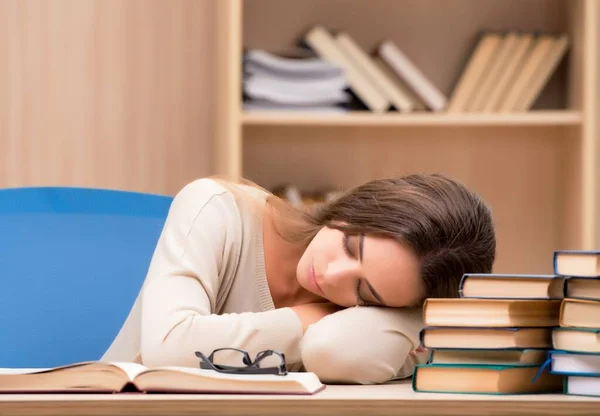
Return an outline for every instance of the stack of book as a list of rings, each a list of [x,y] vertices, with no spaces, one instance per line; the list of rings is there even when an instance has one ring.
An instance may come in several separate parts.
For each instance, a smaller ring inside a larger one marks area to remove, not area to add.
[[[248,111],[261,110],[284,110],[322,112],[337,112],[346,111],[346,105],[352,100],[352,96],[348,91],[348,82],[343,68],[338,65],[315,56],[281,56],[262,50],[247,50],[244,56],[243,78],[244,110]]]
[[[423,310],[425,327],[420,334],[422,345],[432,351],[428,363],[417,366],[413,375],[413,390],[419,392],[500,394],[548,393],[562,391],[562,377],[549,372],[545,362],[549,351],[552,347],[552,329],[558,325],[565,279],[554,275],[498,274],[465,274],[461,280],[458,298],[440,299],[426,299]]]
[[[559,326],[553,330],[553,349],[549,355],[549,362],[550,372],[564,377],[564,393],[574,395],[600,396],[600,251],[594,251],[585,252],[579,251],[557,251],[555,255],[554,267],[556,274],[565,277],[565,297],[562,302],[559,319]]]

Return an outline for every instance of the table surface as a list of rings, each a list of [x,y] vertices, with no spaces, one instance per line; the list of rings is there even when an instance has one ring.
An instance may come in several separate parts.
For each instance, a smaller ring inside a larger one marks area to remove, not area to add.
[[[198,415],[414,415],[497,415],[504,414],[527,415],[531,414],[560,415],[600,415],[600,398],[562,395],[512,395],[508,396],[414,393],[408,381],[398,383],[372,386],[328,386],[322,391],[312,396],[272,395],[159,394],[128,393],[124,394],[0,394],[0,415]]]

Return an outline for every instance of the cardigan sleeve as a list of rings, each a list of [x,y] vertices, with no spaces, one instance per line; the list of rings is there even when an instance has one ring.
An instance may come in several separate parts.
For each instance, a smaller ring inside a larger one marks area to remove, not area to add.
[[[416,349],[419,344],[418,335],[423,326],[420,310],[411,308],[387,308],[370,306],[344,309],[322,319],[308,328],[301,343],[302,362],[306,370],[317,374],[322,381],[329,383],[374,384],[383,383],[392,379],[410,377],[417,363],[426,361],[426,354],[421,353],[415,356],[409,355],[410,351]]]
[[[235,267],[241,244],[241,225],[237,206],[232,196],[225,191],[214,191],[214,184],[199,180],[188,185],[179,192],[174,199],[151,262],[145,286],[142,293],[141,354],[143,364],[149,366],[179,366],[198,367],[198,359],[194,353],[199,350],[207,355],[217,348],[232,347],[244,349],[252,356],[265,349],[273,349],[283,352],[289,362],[300,361],[299,343],[302,336],[302,325],[297,315],[289,308],[258,312],[215,314],[215,306],[225,267]],[[235,364],[232,356],[222,364]],[[248,289],[253,291],[255,282],[251,281]]]

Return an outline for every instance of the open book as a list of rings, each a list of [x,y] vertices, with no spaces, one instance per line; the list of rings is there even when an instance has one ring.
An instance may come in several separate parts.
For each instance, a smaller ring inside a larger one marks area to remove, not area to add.
[[[56,392],[99,393],[137,392],[150,393],[224,393],[247,394],[313,394],[325,388],[315,373],[289,373],[285,375],[225,374],[214,371],[197,368],[171,367],[148,368],[140,364],[121,362],[82,362],[70,365],[46,369],[0,369],[0,393],[52,393]]]

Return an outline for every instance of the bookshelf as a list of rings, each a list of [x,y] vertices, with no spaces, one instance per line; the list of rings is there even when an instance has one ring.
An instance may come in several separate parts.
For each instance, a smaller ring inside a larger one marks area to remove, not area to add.
[[[492,208],[498,232],[498,256],[495,272],[551,273],[551,253],[557,249],[591,249],[600,247],[598,168],[599,158],[597,117],[600,97],[598,63],[600,0],[305,0],[224,0],[217,3],[218,65],[215,144],[216,173],[236,179],[244,176],[268,188],[291,182],[306,191],[322,188],[347,188],[377,177],[401,175],[417,171],[440,172],[456,177],[480,193]],[[475,45],[476,37],[481,30],[569,33],[570,51],[550,80],[531,111],[510,113],[389,112],[382,114],[360,111],[344,114],[317,114],[289,112],[243,112],[241,108],[242,48],[257,48],[275,52],[288,50],[315,24],[349,33],[365,51],[371,51],[383,40],[392,39],[446,96],[450,95]]]

